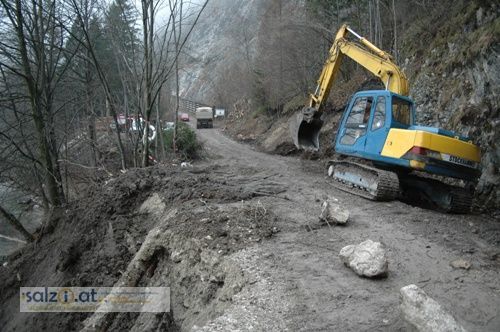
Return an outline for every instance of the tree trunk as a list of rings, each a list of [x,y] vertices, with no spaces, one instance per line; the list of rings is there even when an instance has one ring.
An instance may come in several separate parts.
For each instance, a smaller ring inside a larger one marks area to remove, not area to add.
[[[113,97],[109,83],[94,50],[87,28],[84,23],[84,17],[83,17],[79,6],[76,0],[71,0],[72,5],[78,20],[80,22],[82,30],[84,36],[84,40],[78,40],[87,50],[92,62],[93,63],[97,73],[99,81],[105,93],[107,110],[112,115],[116,129],[116,133],[117,143],[120,154],[121,167],[124,171],[127,167],[124,148],[121,137],[121,132],[118,121],[118,115],[116,111],[116,107],[113,101]]]
[[[149,163],[149,127],[153,104],[152,96],[153,94],[153,82],[152,78],[153,72],[154,23],[155,14],[154,9],[153,0],[142,0],[143,20],[144,53],[145,61],[145,76],[144,107],[145,119],[144,130],[142,140],[143,145],[142,164],[143,167],[147,167]]]
[[[51,104],[50,95],[47,101],[45,109],[49,116],[45,120],[42,99],[43,90],[37,86],[37,82],[32,72],[30,61],[28,55],[29,52],[24,30],[24,19],[21,0],[16,0],[16,5],[15,22],[17,38],[21,59],[23,75],[27,88],[31,105],[32,117],[34,121],[39,148],[40,157],[44,170],[44,177],[48,198],[51,204],[58,207],[64,203],[64,197],[57,159],[57,151],[55,143],[55,136],[51,128],[53,124],[51,116]],[[38,68],[40,77],[37,78],[43,81],[41,85],[47,89],[48,79],[45,72],[45,47],[43,42],[34,44],[38,47],[37,52],[38,56],[37,60],[42,69]],[[35,32],[38,28],[39,24],[43,26],[40,16],[34,15]],[[41,13],[41,5],[34,3],[33,12],[35,13],[38,9]],[[41,38],[42,42],[45,36],[41,36],[36,32],[35,37]],[[46,122],[49,128],[47,131]]]
[[[5,218],[9,223],[11,225],[18,231],[19,231],[28,242],[32,242],[34,240],[34,236],[30,233],[29,233],[18,219],[12,214],[6,210],[0,205],[0,214],[4,216]]]
[[[95,120],[95,113],[93,108],[92,95],[91,82],[92,84],[92,74],[89,60],[85,62],[86,67],[85,78],[85,107],[87,126],[87,132],[89,143],[89,165],[94,169],[97,165],[97,152]],[[87,49],[87,59],[90,59],[90,55]]]
[[[164,160],[166,159],[166,155],[163,137],[163,127],[161,121],[160,110],[161,92],[158,96],[156,106],[156,142],[157,150],[158,152],[158,149],[162,152],[160,153],[157,152],[157,158],[161,155],[161,159]]]
[[[393,29],[394,33],[393,36],[394,38],[393,43],[393,47],[396,63],[398,63],[399,59],[399,53],[397,47],[397,30],[396,13],[395,2],[396,1],[392,0],[393,18]]]

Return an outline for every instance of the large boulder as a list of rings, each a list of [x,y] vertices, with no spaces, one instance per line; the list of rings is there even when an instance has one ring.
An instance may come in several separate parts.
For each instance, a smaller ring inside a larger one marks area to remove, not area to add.
[[[387,276],[388,266],[388,262],[386,254],[385,246],[381,243],[370,240],[367,240],[357,245],[350,245],[342,248],[339,255],[344,264],[352,269],[357,275],[371,278],[376,277],[383,277]]]
[[[466,330],[456,322],[454,318],[442,308],[440,304],[431,298],[427,296],[425,292],[417,286],[412,284],[404,287],[400,289],[401,297],[401,308],[404,319],[418,331],[425,332],[465,332]]]
[[[329,199],[323,202],[322,207],[321,213],[319,218],[323,221],[329,223],[342,224],[346,224],[349,219],[350,215],[349,211],[340,205],[336,199]]]

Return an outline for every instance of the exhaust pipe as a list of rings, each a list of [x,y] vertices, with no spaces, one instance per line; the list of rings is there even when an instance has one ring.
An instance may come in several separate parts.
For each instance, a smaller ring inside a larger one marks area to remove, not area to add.
[[[308,151],[319,151],[319,138],[320,130],[324,122],[323,119],[322,114],[314,108],[306,107],[298,113],[294,115],[290,121],[289,127],[292,138],[296,147]]]

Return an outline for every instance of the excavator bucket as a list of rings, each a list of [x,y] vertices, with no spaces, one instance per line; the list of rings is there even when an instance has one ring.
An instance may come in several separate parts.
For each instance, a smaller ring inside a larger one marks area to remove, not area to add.
[[[292,117],[289,126],[291,135],[297,148],[312,151],[319,151],[319,138],[320,130],[323,124],[323,120],[321,114],[315,109],[306,107]]]

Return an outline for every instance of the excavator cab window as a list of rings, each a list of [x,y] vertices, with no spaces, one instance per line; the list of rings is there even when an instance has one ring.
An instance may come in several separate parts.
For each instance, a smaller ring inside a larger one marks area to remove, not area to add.
[[[346,121],[345,130],[343,135],[340,141],[341,144],[349,145],[353,145],[358,139],[366,134],[369,119],[373,101],[373,97],[358,97],[354,102],[350,112]]]
[[[386,101],[385,97],[381,96],[380,95],[377,99],[376,106],[374,111],[374,115],[372,124],[371,129],[373,131],[383,127],[385,123],[386,109]]]
[[[411,103],[403,99],[394,96],[392,99],[392,116],[393,120],[405,126],[412,126],[411,106],[412,107]]]
[[[350,112],[346,123],[346,127],[354,128],[358,128],[360,125],[368,123],[371,107],[373,101],[373,97],[358,97],[353,104],[352,108]]]

